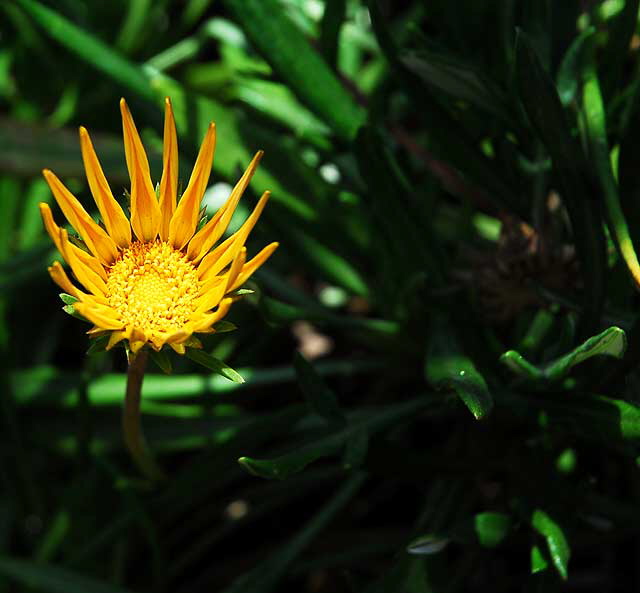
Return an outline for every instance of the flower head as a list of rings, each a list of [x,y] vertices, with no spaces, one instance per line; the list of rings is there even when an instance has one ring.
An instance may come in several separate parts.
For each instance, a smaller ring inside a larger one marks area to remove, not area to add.
[[[102,225],[97,224],[53,172],[44,169],[43,174],[59,206],[81,241],[71,241],[66,230],[55,224],[49,204],[41,203],[40,208],[46,229],[84,291],[73,284],[58,261],[48,269],[54,281],[76,300],[73,309],[95,325],[88,333],[95,335],[110,334],[107,349],[126,339],[134,353],[147,344],[159,351],[166,343],[181,355],[185,352],[185,346],[195,342],[192,333],[213,333],[215,324],[224,317],[237,296],[235,292],[270,256],[279,244],[273,242],[247,262],[245,242],[269,199],[269,191],[263,194],[251,215],[235,233],[221,241],[236,207],[262,156],[262,152],[257,153],[223,205],[200,229],[200,204],[209,179],[216,140],[215,124],[210,124],[186,189],[178,201],[178,161],[176,129],[170,100],[165,101],[163,171],[157,194],[152,183],[147,156],[126,103],[122,98],[121,105],[126,161],[131,181],[129,218],[115,199],[103,172],[86,129],[80,127],[80,143],[88,183],[102,219]]]

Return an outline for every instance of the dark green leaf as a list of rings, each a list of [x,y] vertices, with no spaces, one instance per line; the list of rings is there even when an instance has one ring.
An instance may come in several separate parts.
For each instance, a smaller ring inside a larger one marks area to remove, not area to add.
[[[279,4],[274,0],[225,0],[225,4],[236,17],[255,46],[278,74],[284,79],[301,100],[305,103],[340,136],[351,140],[364,120],[364,112],[355,102],[319,55],[309,44],[301,32],[282,11]]]
[[[426,379],[435,387],[454,390],[472,413],[477,420],[487,417],[493,406],[493,401],[484,378],[477,370],[472,361],[462,353],[456,338],[448,327],[442,325],[437,327],[432,336],[425,366]]]
[[[335,394],[328,388],[323,380],[311,364],[298,352],[295,353],[293,361],[294,366],[300,387],[308,403],[314,412],[324,419],[331,425],[342,427],[346,424],[346,419],[340,408]]]
[[[215,373],[224,377],[227,379],[236,383],[244,383],[244,380],[240,374],[222,361],[199,349],[187,348],[186,351],[186,356],[195,362],[207,368]]]
[[[572,137],[567,119],[553,82],[543,67],[527,35],[520,31],[517,38],[516,51],[517,62],[516,71],[519,94],[529,119],[538,133],[551,157],[571,222],[579,258],[581,262],[585,281],[582,333],[589,335],[596,326],[601,313],[604,294],[605,242],[592,190],[588,183],[589,173],[584,156]]]
[[[41,591],[49,593],[126,593],[126,589],[84,576],[70,570],[43,563],[6,557],[0,557],[0,573],[22,585],[24,590],[35,587]]]

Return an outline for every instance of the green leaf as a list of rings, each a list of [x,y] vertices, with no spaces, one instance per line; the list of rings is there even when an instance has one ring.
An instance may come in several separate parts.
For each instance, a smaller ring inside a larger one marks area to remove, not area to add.
[[[565,377],[575,365],[595,356],[602,355],[611,356],[619,359],[623,357],[627,346],[626,334],[622,329],[613,326],[590,338],[569,353],[543,366],[536,366],[532,364],[516,351],[512,350],[505,352],[499,360],[514,372],[526,378],[538,380],[545,379],[551,381],[556,381]]]
[[[300,446],[291,452],[272,459],[260,460],[248,457],[242,457],[237,461],[251,473],[257,476],[269,479],[285,479],[291,475],[300,471],[313,462],[321,458],[338,454],[345,444],[352,438],[357,440],[363,437],[357,433],[364,433],[371,435],[410,416],[432,402],[427,398],[423,397],[401,404],[397,404],[355,420],[349,419],[348,425],[343,429],[315,439]],[[362,453],[363,442],[353,443],[359,446]]]
[[[361,467],[365,461],[368,450],[369,442],[369,436],[367,430],[364,428],[352,431],[346,440],[344,453],[342,461],[342,465],[344,469],[350,470]]]
[[[215,373],[224,377],[227,379],[236,383],[244,383],[244,380],[240,374],[222,361],[199,349],[187,348],[186,351],[186,356],[195,362],[207,368]]]
[[[128,593],[124,588],[80,575],[75,572],[48,564],[12,558],[4,556],[0,558],[0,573],[9,578],[21,584],[25,590],[33,588],[49,593]]]
[[[531,549],[531,573],[534,574],[545,571],[548,567],[548,563],[544,556],[543,552],[541,550],[538,545],[533,545]]]
[[[564,106],[570,105],[577,97],[578,87],[581,75],[582,60],[586,42],[595,32],[595,27],[589,27],[574,39],[563,58],[558,69],[557,76],[557,89],[560,100]]]
[[[496,512],[485,512],[475,515],[474,522],[475,532],[479,542],[483,547],[493,548],[499,545],[507,536],[511,528],[511,519],[507,514]]]
[[[154,350],[150,351],[151,358],[156,365],[166,374],[168,375],[172,373],[172,364],[171,360],[166,351],[162,350],[157,352]]]
[[[364,121],[365,114],[345,89],[326,63],[312,47],[299,29],[294,25],[275,0],[225,0],[224,4],[236,17],[252,42],[265,59],[305,104],[335,131],[337,135],[345,139],[354,138],[358,128]]]
[[[546,539],[549,552],[553,563],[560,575],[565,581],[568,577],[568,564],[570,557],[570,548],[562,529],[548,514],[538,508],[532,515],[531,523],[534,529]]]
[[[320,35],[319,42],[320,50],[328,65],[335,69],[337,64],[340,31],[345,19],[347,4],[346,0],[326,0],[324,12],[320,27]]]
[[[425,366],[425,374],[428,382],[437,388],[453,389],[478,421],[487,416],[493,407],[493,400],[484,378],[477,370],[472,361],[463,354],[455,337],[447,326],[441,325],[434,330],[431,340]]]
[[[574,237],[585,283],[582,323],[582,335],[592,333],[600,317],[604,298],[605,268],[605,241],[592,190],[586,181],[590,175],[585,158],[572,136],[568,122],[556,89],[549,75],[545,72],[529,38],[525,33],[519,30],[516,46],[516,73],[519,95],[528,116],[550,155],[571,222]]]
[[[403,63],[429,85],[450,95],[454,98],[466,101],[499,118],[504,121],[509,121],[509,107],[505,96],[479,71],[471,67],[469,62],[463,62],[452,57],[435,51],[422,50],[418,52],[410,52],[400,58]]]
[[[297,351],[294,356],[293,362],[299,384],[304,396],[312,410],[327,421],[329,425],[343,427],[346,423],[346,419],[339,405],[335,394],[328,388],[323,380],[311,364]]]
[[[608,144],[606,118],[605,109],[595,66],[595,46],[592,42],[589,46],[590,51],[583,73],[583,110],[585,125],[585,130],[590,151],[591,160],[594,164],[604,202],[609,228],[622,258],[625,262],[636,287],[640,289],[640,265],[622,208],[617,183],[612,166]]]

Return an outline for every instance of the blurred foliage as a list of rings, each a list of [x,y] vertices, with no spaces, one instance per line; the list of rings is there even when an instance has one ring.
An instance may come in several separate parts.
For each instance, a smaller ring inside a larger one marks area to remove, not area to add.
[[[0,4],[0,371],[1,391],[0,592],[113,593],[138,592],[357,592],[552,591],[636,591],[640,488],[639,266],[633,243],[640,240],[640,48],[637,0],[401,0],[136,0],[101,3],[72,0],[12,0]],[[263,189],[274,195],[249,248],[279,239],[281,248],[251,286],[256,292],[234,308],[229,318],[238,329],[206,338],[204,351],[238,369],[244,384],[203,369],[187,358],[164,360],[144,379],[144,431],[170,477],[154,488],[140,479],[124,450],[119,424],[126,369],[121,352],[87,354],[83,324],[63,314],[46,266],[55,256],[35,206],[51,198],[39,170],[51,167],[91,207],[75,128],[87,125],[114,190],[128,186],[117,101],[125,95],[143,133],[154,177],[160,178],[163,98],[173,98],[185,179],[209,120],[217,121],[218,145],[206,206],[213,212],[259,147],[267,152],[239,214],[244,217]]]

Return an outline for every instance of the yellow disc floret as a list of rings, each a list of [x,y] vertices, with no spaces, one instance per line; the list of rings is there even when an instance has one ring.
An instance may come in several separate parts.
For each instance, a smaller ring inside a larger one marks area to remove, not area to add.
[[[109,304],[116,310],[125,325],[138,328],[147,334],[158,333],[169,333],[182,329],[191,318],[196,309],[200,285],[196,268],[184,253],[176,250],[165,242],[135,242],[125,249],[108,270],[107,288]]]

